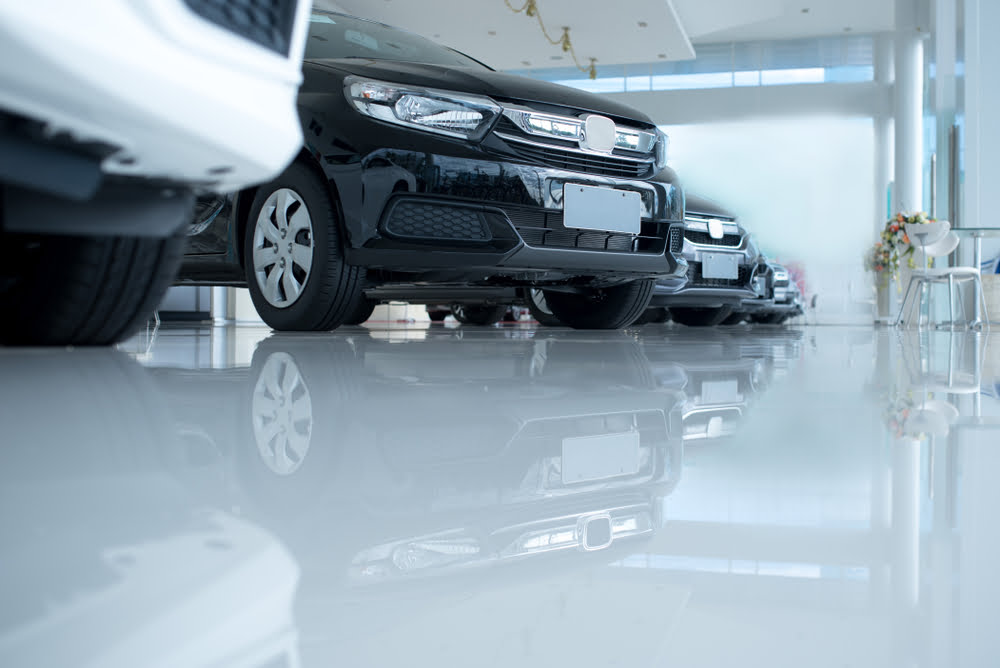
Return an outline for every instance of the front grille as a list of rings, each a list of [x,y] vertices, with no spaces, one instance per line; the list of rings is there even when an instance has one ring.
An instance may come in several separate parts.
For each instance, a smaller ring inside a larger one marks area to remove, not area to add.
[[[228,31],[268,49],[284,55],[289,55],[291,36],[297,4],[297,0],[184,0],[185,4],[196,14],[208,21]]]
[[[526,135],[509,119],[503,116],[498,123],[496,130],[498,136],[505,140],[514,153],[527,161],[553,168],[589,174],[625,178],[645,178],[653,175],[655,164],[654,156],[636,153],[630,154],[619,149],[610,155],[583,153],[576,150],[576,143]]]
[[[511,209],[506,212],[518,233],[527,245],[539,247],[570,248],[613,251],[633,253],[663,254],[667,240],[659,234],[659,225],[649,222],[642,222],[640,234],[636,236],[622,233],[593,231],[568,228],[563,224],[563,212],[557,211]]]
[[[738,287],[736,288],[748,287],[751,281],[752,271],[751,265],[739,265],[737,279],[730,279],[704,278],[702,275],[702,262],[690,262],[688,269],[688,284],[697,287]]]
[[[697,244],[727,247],[739,247],[743,238],[738,234],[726,234],[721,238],[713,238],[709,233],[695,230],[685,230],[684,237],[689,241]]]
[[[515,154],[548,167],[587,174],[627,178],[641,178],[649,176],[652,171],[652,163],[630,161],[613,157],[578,153],[551,147],[541,147],[523,144],[512,144]]]
[[[681,253],[683,246],[683,234],[681,229],[676,226],[670,227],[669,238],[669,249],[671,253],[676,254]]]
[[[385,223],[386,231],[396,236],[423,239],[441,239],[475,241],[489,241],[492,236],[484,218],[480,212],[461,207],[405,201],[399,203],[393,207]]]

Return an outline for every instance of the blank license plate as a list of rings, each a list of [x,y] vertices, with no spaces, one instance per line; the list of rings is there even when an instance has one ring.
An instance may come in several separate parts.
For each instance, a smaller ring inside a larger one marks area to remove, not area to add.
[[[702,253],[702,274],[704,278],[717,279],[738,279],[739,275],[739,256],[731,253]]]
[[[564,225],[568,228],[624,233],[638,235],[640,231],[641,217],[641,199],[639,193],[605,188],[568,184],[564,188]]]
[[[562,453],[562,483],[569,484],[599,480],[638,473],[639,467],[639,452],[640,438],[638,433],[630,432],[625,433],[588,437],[563,438]]]

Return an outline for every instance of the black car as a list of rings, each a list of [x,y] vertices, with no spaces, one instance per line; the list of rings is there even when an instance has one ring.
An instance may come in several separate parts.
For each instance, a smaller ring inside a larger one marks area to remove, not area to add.
[[[418,302],[421,291],[433,287],[436,300],[469,286],[542,288],[550,308],[565,324],[582,328],[616,328],[628,325],[646,310],[657,276],[686,276],[686,264],[668,251],[668,225],[683,219],[683,195],[675,185],[651,181],[665,166],[667,138],[647,116],[615,101],[574,89],[494,71],[474,59],[404,31],[335,13],[316,13],[310,27],[299,106],[306,144],[297,160],[275,181],[213,202],[203,201],[202,214],[192,227],[180,282],[248,286],[262,320],[277,330],[324,330],[364,321],[379,300],[408,299]]]

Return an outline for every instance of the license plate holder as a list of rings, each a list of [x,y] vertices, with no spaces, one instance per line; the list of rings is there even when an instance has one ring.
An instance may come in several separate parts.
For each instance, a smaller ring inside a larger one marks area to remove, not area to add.
[[[731,280],[738,279],[739,275],[739,256],[731,253],[702,253],[702,274],[704,278],[713,279],[727,279]]]
[[[562,470],[561,475],[563,484],[571,484],[601,480],[635,474],[639,469],[640,438],[638,432],[627,432],[606,435],[564,438],[562,445]]]
[[[564,189],[564,226],[568,228],[639,235],[641,228],[641,198],[638,192],[572,184],[565,184]]]

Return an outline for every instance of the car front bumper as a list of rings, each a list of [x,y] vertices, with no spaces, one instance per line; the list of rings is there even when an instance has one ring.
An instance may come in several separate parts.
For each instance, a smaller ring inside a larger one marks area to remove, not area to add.
[[[454,268],[466,271],[480,269],[486,274],[554,272],[572,276],[667,277],[683,280],[688,265],[668,249],[669,226],[682,218],[683,199],[679,187],[668,183],[591,175],[546,167],[394,149],[379,149],[356,164],[323,167],[338,188],[349,240],[348,261],[364,266],[402,268],[415,271]],[[636,235],[572,228],[563,224],[563,190],[568,183],[637,193],[640,201],[640,233]]]

